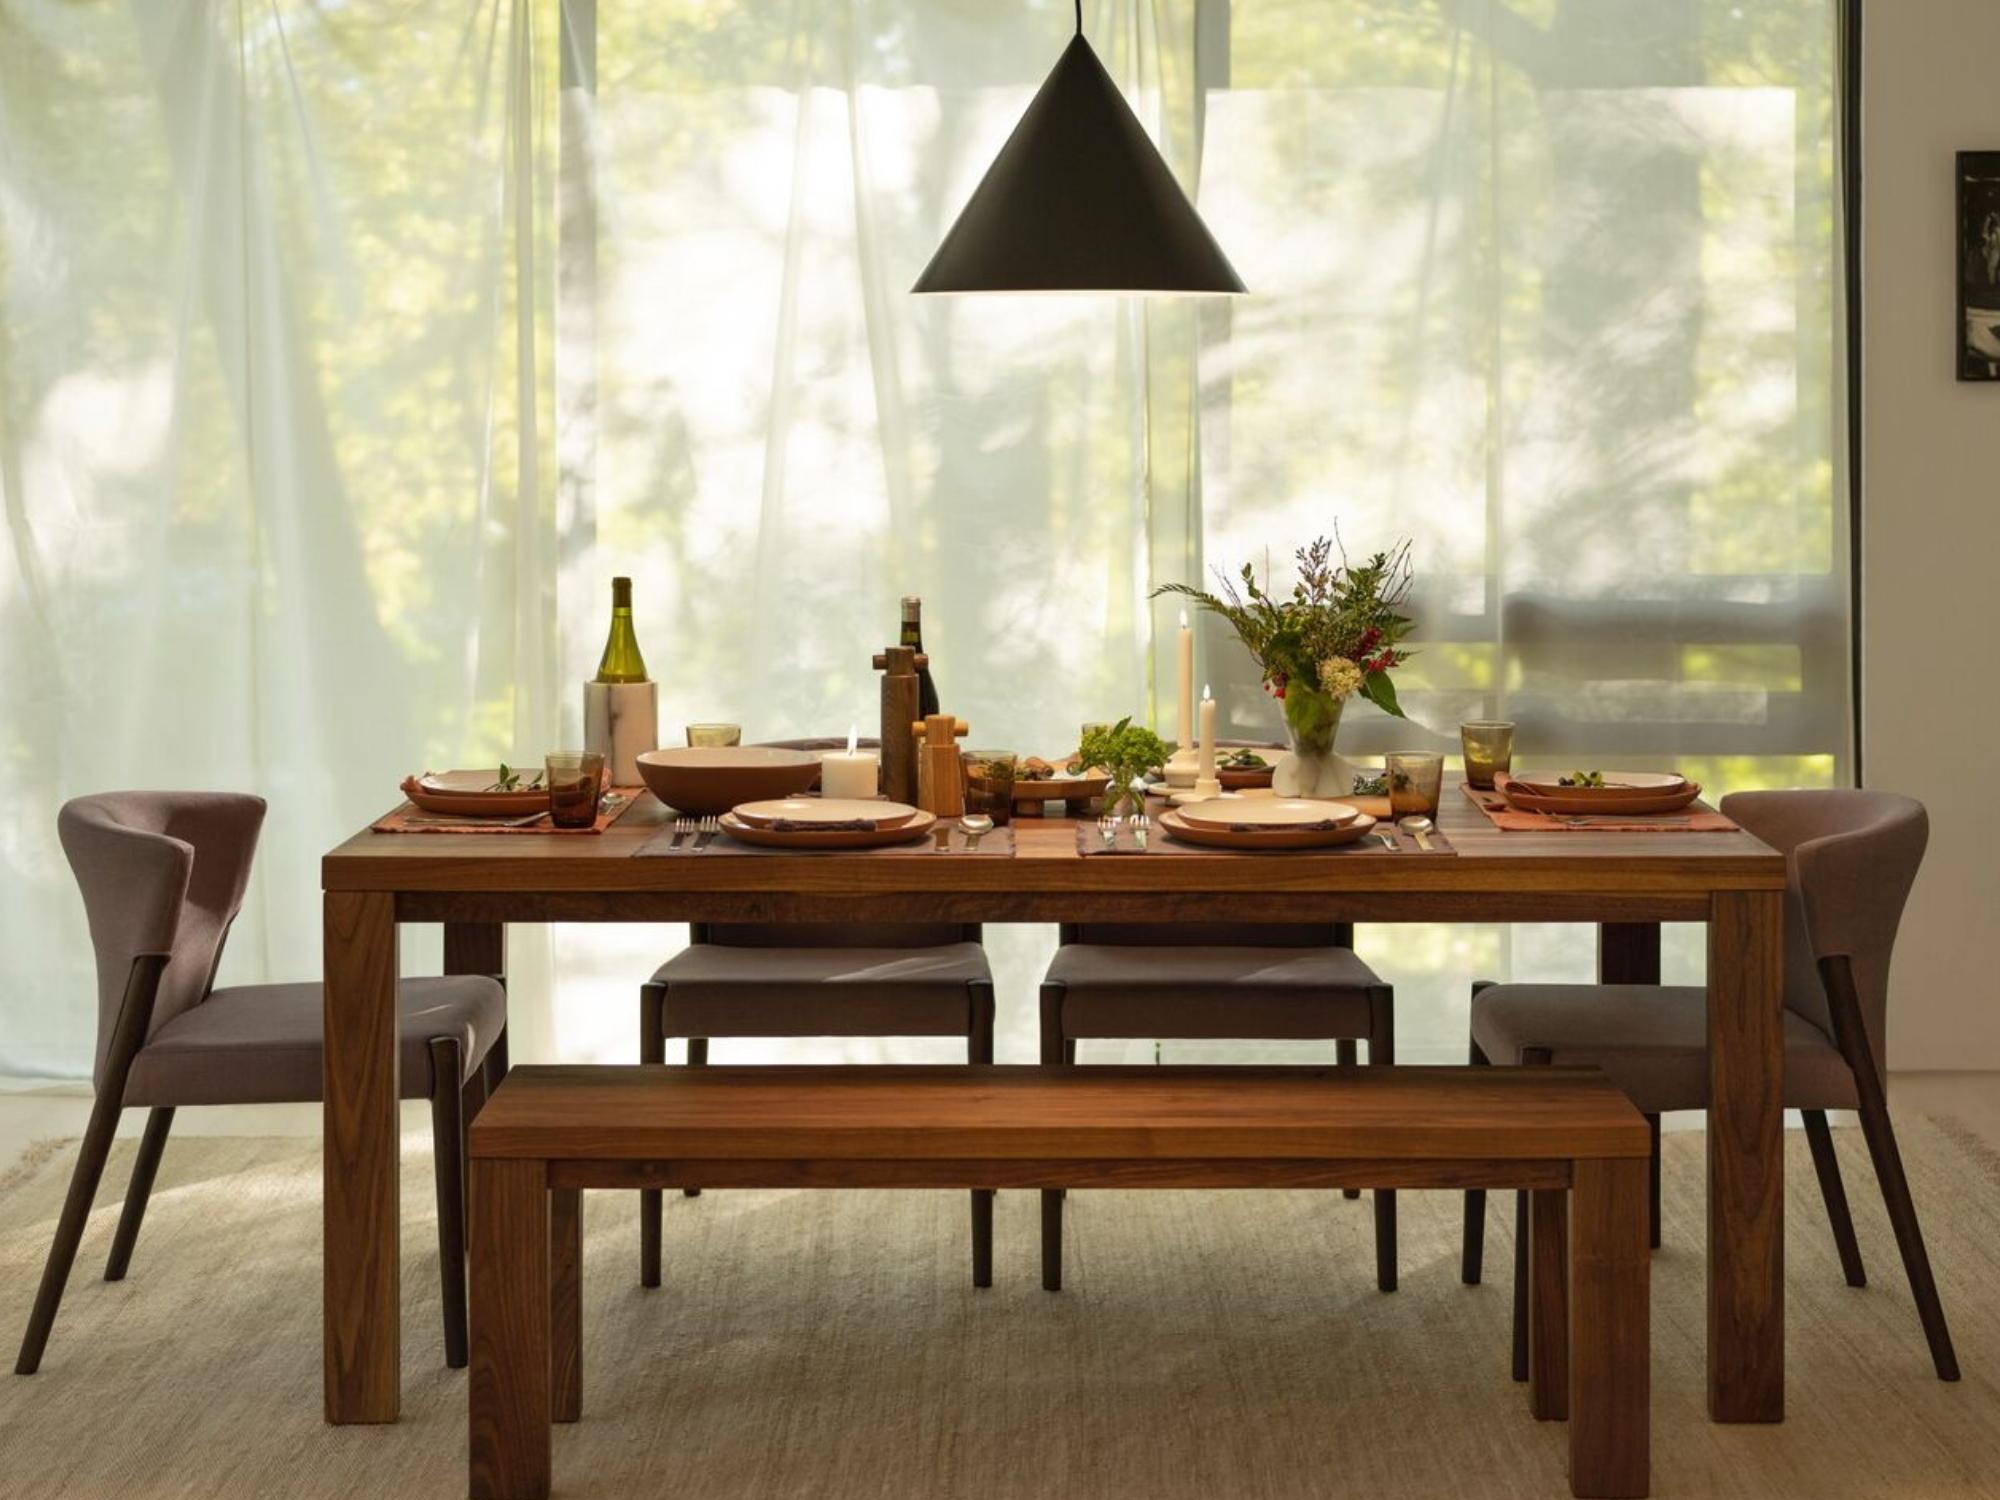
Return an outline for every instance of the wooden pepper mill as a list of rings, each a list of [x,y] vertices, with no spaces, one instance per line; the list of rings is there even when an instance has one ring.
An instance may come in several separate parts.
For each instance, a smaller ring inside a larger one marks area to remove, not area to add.
[[[938,714],[910,723],[907,738],[913,749],[918,778],[917,806],[940,817],[957,817],[965,812],[965,780],[962,759],[956,741],[969,733],[966,722],[947,714]]]
[[[927,656],[907,646],[891,646],[873,657],[873,667],[884,674],[881,684],[880,732],[882,793],[887,800],[918,805],[917,748],[908,727],[917,717],[920,701],[918,668],[928,664]]]

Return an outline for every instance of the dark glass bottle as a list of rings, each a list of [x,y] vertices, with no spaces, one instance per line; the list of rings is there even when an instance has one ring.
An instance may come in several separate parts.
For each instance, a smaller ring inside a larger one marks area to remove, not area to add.
[[[907,596],[902,601],[902,619],[900,644],[913,648],[920,653],[924,652],[921,630],[921,599],[916,596]],[[928,663],[917,668],[919,683],[919,716],[927,717],[940,712],[939,698]]]

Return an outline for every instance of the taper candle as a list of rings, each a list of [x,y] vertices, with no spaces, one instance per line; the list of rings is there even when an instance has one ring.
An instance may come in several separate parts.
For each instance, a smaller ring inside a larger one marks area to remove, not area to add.
[[[1200,706],[1199,737],[1198,782],[1205,783],[1216,779],[1216,718],[1217,704],[1212,698],[1208,684],[1204,684]]]
[[[1179,617],[1178,648],[1178,724],[1176,749],[1184,755],[1194,741],[1193,711],[1194,655],[1194,637],[1187,612],[1182,610]]]

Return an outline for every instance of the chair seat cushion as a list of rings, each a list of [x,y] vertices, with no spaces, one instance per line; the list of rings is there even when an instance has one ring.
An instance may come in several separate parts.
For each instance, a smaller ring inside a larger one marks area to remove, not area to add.
[[[1063,986],[1062,1027],[1066,1038],[1261,1039],[1361,1038],[1369,1033],[1369,991],[1382,982],[1352,950],[1343,947],[1163,946],[1075,943],[1059,947],[1047,971],[1046,983]]]
[[[664,1020],[667,1035],[701,1037],[794,1036],[966,1036],[972,1031],[972,984],[991,986],[992,976],[984,949],[976,942],[958,942],[921,947],[770,947],[696,943],[661,965],[652,978],[665,988]]]
[[[1473,997],[1471,1037],[1491,1063],[1516,1064],[1525,1048],[1548,1049],[1555,1065],[1594,1065],[1603,1069],[1644,1113],[1707,1108],[1710,1098],[1705,990],[1700,987],[1577,984],[1492,986]],[[1792,1109],[1856,1108],[1852,1076],[1831,1039],[1805,1018],[1789,1010],[1784,1013],[1784,1105]]]
[[[292,983],[220,988],[161,1027],[140,1052],[131,1069],[125,1101],[129,1105],[180,1105],[310,1102],[322,1099],[323,1016],[320,984]],[[398,986],[401,1097],[422,1099],[432,1093],[431,1039],[446,1036],[460,1041],[466,1081],[500,1034],[506,1019],[505,991],[496,980],[482,975],[402,980]]]

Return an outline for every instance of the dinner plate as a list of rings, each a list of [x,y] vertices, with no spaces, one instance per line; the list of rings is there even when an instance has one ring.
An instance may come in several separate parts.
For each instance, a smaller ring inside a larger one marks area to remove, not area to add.
[[[923,811],[907,822],[871,830],[836,828],[799,830],[774,828],[744,822],[732,812],[720,816],[721,829],[732,837],[748,844],[784,849],[809,850],[834,850],[882,847],[916,841],[926,836],[938,820],[933,815]]]
[[[1601,787],[1561,786],[1557,774],[1537,773],[1510,777],[1509,784],[1535,796],[1576,796],[1612,800],[1636,796],[1651,797],[1677,792],[1689,783],[1679,773],[1653,773],[1613,771],[1603,773],[1605,785]]]
[[[1350,821],[1331,829],[1279,825],[1246,830],[1220,825],[1208,825],[1189,822],[1184,818],[1184,810],[1175,809],[1161,813],[1156,822],[1168,834],[1184,842],[1221,848],[1259,850],[1303,849],[1332,847],[1356,842],[1367,836],[1376,825],[1376,819],[1356,812]]]
[[[1677,788],[1650,794],[1622,796],[1610,799],[1566,790],[1562,795],[1538,796],[1520,788],[1518,783],[1509,782],[1502,789],[1509,805],[1520,810],[1562,816],[1591,816],[1615,818],[1621,816],[1678,812],[1695,801],[1703,790],[1699,783],[1686,783]]]
[[[1356,810],[1342,803],[1302,798],[1279,798],[1219,797],[1176,806],[1175,815],[1189,824],[1230,827],[1253,824],[1262,827],[1285,827],[1316,824],[1330,820],[1345,822],[1361,816]]]
[[[876,799],[836,799],[800,797],[747,802],[730,810],[740,823],[761,827],[780,821],[796,823],[844,823],[860,820],[874,821],[880,828],[905,825],[918,815],[918,809],[903,803]]]
[[[417,807],[432,814],[488,818],[522,817],[549,810],[549,795],[545,788],[504,791],[495,789],[499,771],[482,769],[427,773],[422,777],[405,777],[400,788],[406,798]]]
[[[1013,784],[1013,801],[1018,802],[1043,802],[1059,800],[1083,800],[1103,795],[1109,784],[1109,776],[1101,772],[1073,776],[1059,770],[1053,777],[1036,780],[1023,779],[1017,776]]]

